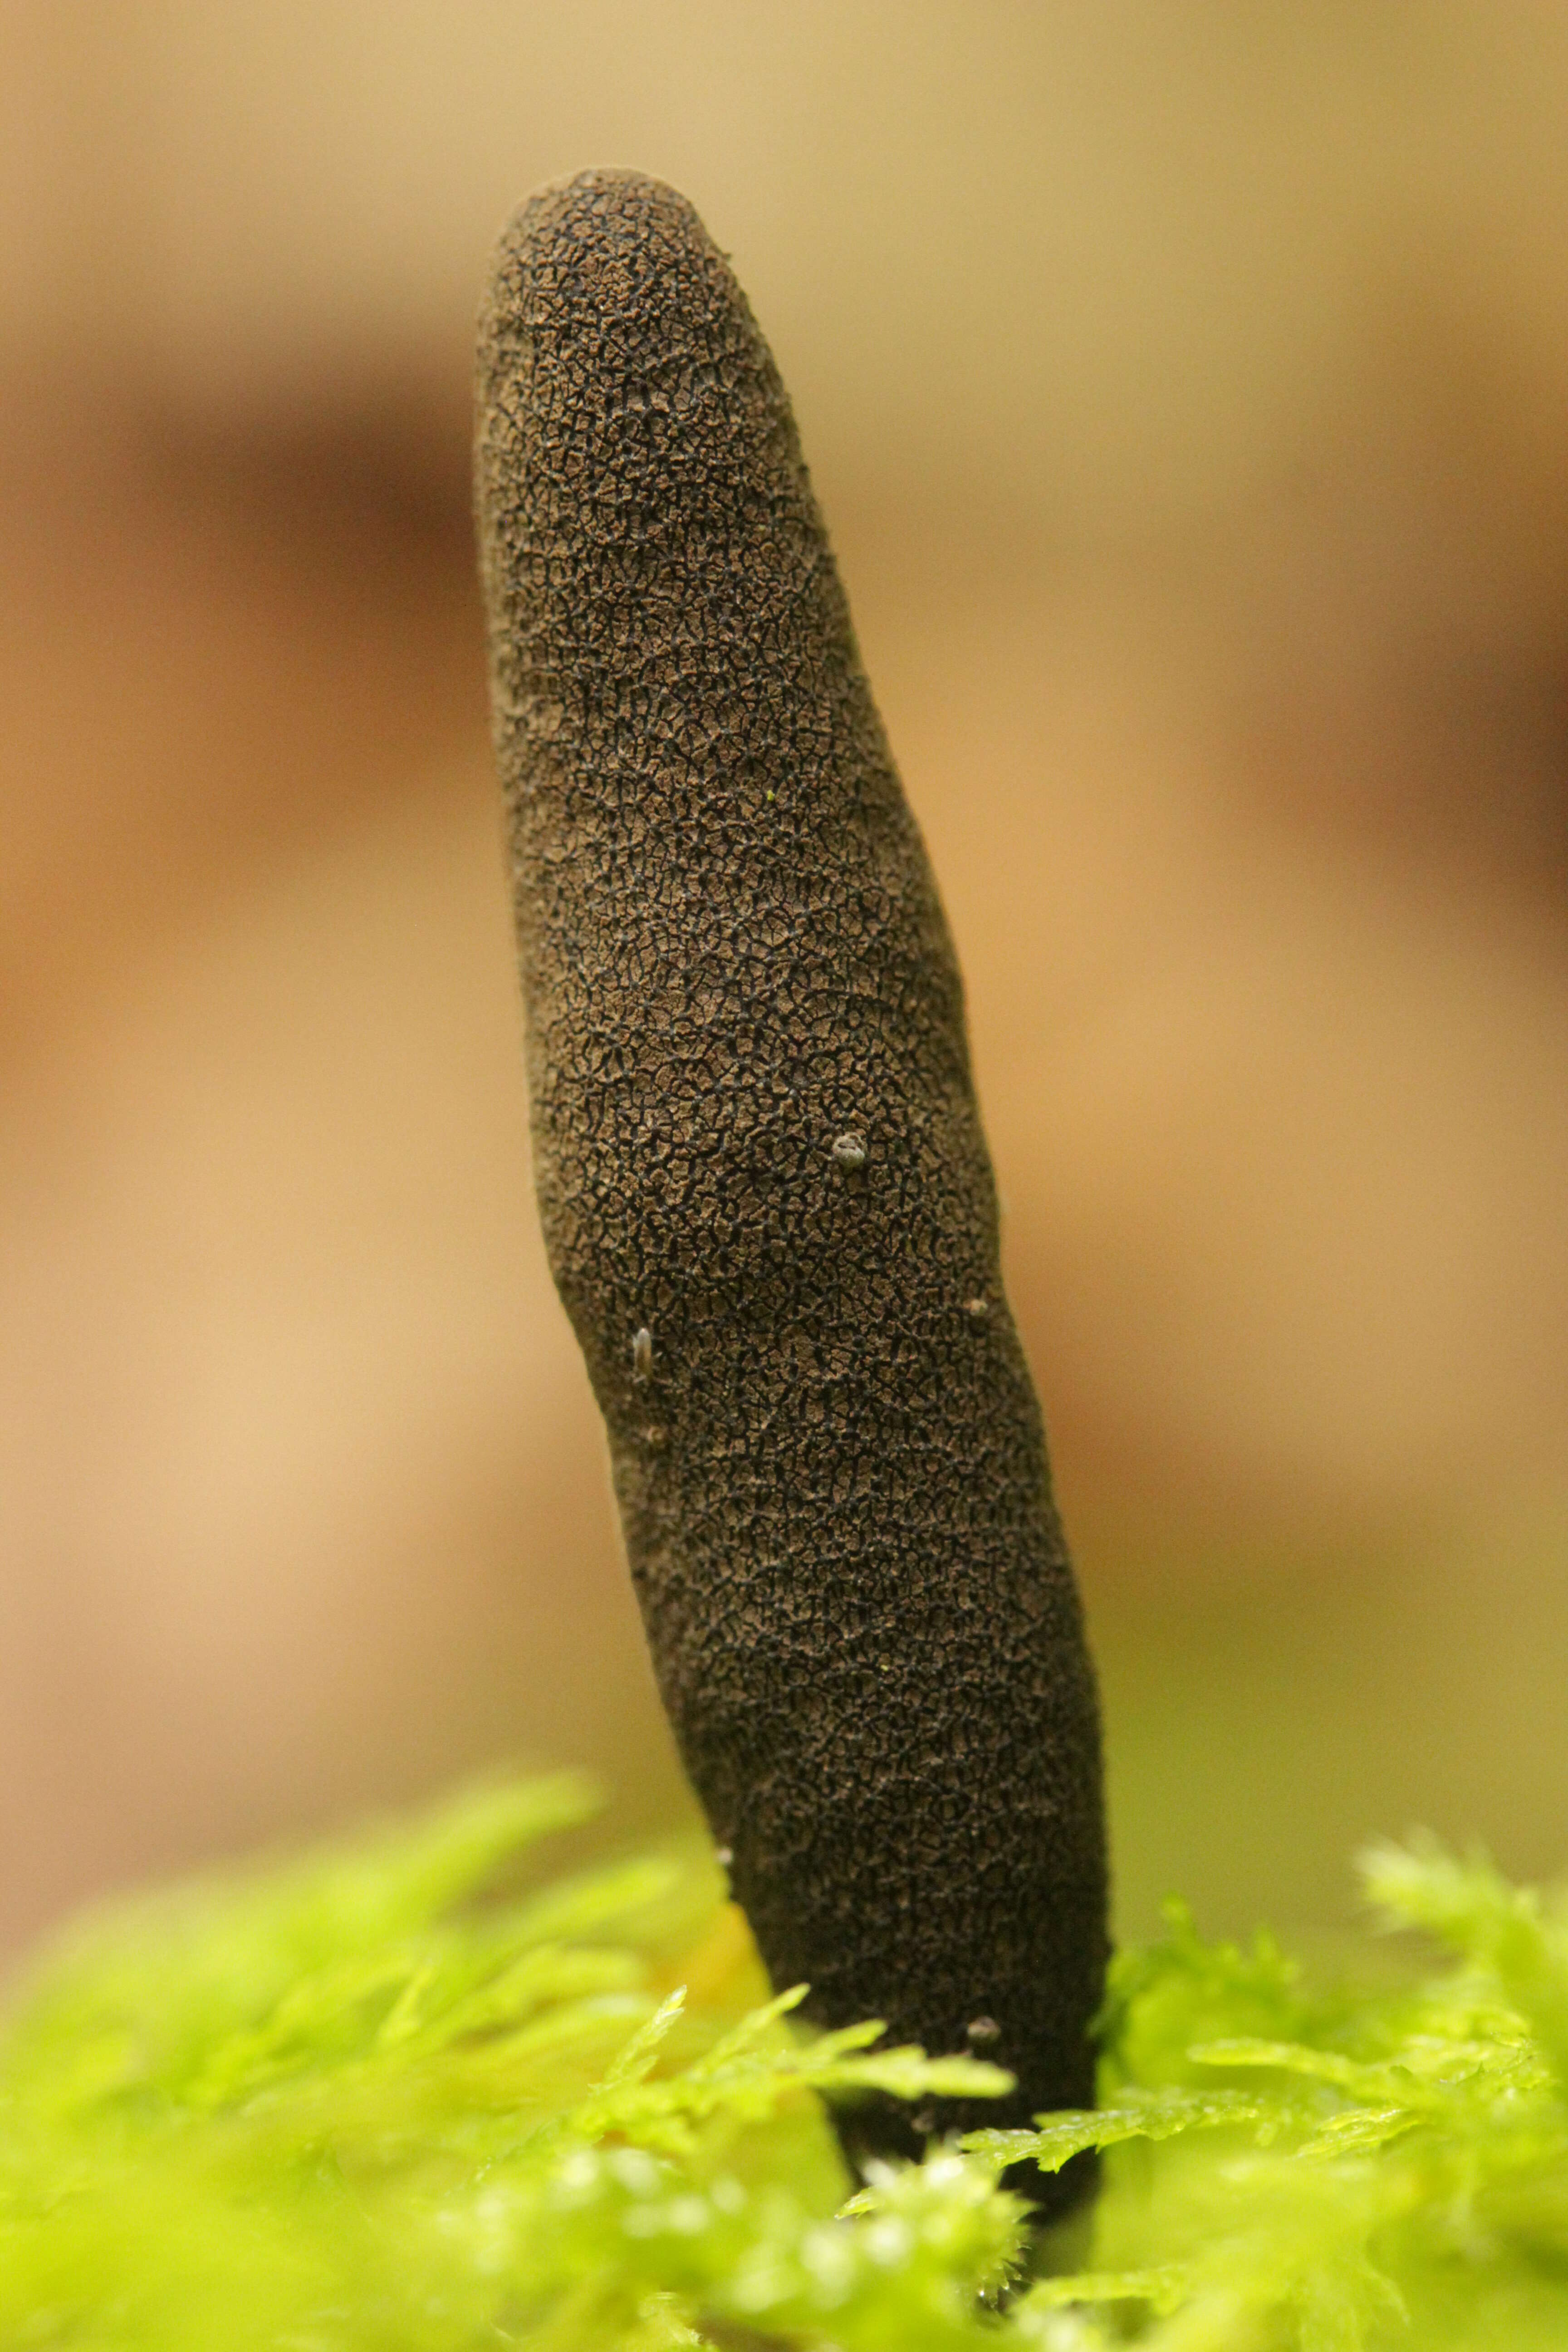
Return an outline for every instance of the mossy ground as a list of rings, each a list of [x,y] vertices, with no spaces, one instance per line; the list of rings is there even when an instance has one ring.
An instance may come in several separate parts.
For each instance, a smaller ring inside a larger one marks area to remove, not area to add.
[[[1370,1899],[1386,1924],[1426,1930],[1425,1958],[1372,1990],[1315,1990],[1265,1937],[1247,1951],[1205,1945],[1177,1908],[1161,1942],[1119,1958],[1107,2017],[1101,2112],[939,2148],[853,2196],[814,2092],[979,2088],[990,2069],[873,2049],[874,2029],[811,2039],[765,1999],[746,1936],[704,1855],[649,1856],[556,1881],[526,1875],[527,1848],[592,1810],[592,1791],[565,1776],[467,1792],[429,1814],[302,1857],[114,1906],[70,1931],[15,1993],[0,2048],[0,2345],[132,2352],[464,2352],[494,2346],[752,2352],[773,2343],[882,2352],[1017,2344],[1075,2352],[1135,2340],[1160,2352],[1342,2352],[1394,2345],[1522,2351],[1568,2340],[1568,1908],[1432,1848],[1385,1849],[1363,1864]],[[994,2182],[1021,2156],[1055,2165],[1091,2141],[1109,2150],[1094,2226],[1026,2260],[1021,2210]]]

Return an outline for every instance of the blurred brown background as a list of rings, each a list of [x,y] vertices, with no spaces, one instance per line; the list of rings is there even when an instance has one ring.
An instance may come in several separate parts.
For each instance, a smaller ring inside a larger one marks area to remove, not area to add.
[[[85,1893],[419,1791],[498,1757],[597,1762],[616,1778],[621,1833],[683,1816],[613,1529],[595,1419],[535,1233],[467,509],[468,342],[489,241],[520,194],[589,162],[638,164],[682,185],[735,261],[792,388],[880,698],[963,952],[1017,1304],[1039,1377],[1104,1674],[1122,1926],[1142,1932],[1173,1885],[1215,1927],[1328,1927],[1349,1914],[1354,1843],[1422,1819],[1537,1874],[1568,1862],[1568,12],[1520,0],[572,0],[0,1],[0,1936],[13,1943]]]

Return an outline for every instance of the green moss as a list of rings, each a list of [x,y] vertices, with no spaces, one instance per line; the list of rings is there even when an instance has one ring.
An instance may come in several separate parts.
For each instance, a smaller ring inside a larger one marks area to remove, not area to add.
[[[1436,1937],[1443,1954],[1373,1991],[1314,1991],[1266,1938],[1246,1952],[1205,1945],[1175,1907],[1162,1942],[1118,1960],[1107,2017],[1103,2108],[1023,2133],[983,2133],[850,2193],[813,2089],[921,2096],[1003,2086],[975,2061],[873,2050],[874,2027],[808,2039],[762,1992],[753,1955],[705,1855],[658,1856],[531,1885],[518,1859],[540,1835],[584,1818],[593,1795],[568,1777],[469,1792],[426,1816],[305,1857],[116,1906],[71,1931],[16,1994],[0,2046],[0,2346],[458,2352],[481,2347],[752,2347],[770,2340],[916,2352],[1000,2342],[1071,2352],[1136,2340],[1159,2351],[1561,2346],[1568,2330],[1568,1909],[1427,1845],[1380,1851],[1363,1866],[1383,1919]],[[1109,2149],[1089,2271],[1021,2284],[1000,2313],[994,2292],[1021,2259],[1021,2209],[994,2184],[1021,2155],[1054,2167],[1090,2143]]]

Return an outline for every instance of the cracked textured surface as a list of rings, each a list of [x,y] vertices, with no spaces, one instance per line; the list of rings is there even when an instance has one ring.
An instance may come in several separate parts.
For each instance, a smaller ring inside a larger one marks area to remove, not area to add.
[[[534,196],[503,236],[480,328],[478,495],[497,751],[509,811],[539,1202],[552,1265],[605,1417],[629,1558],[665,1706],[774,1983],[811,1982],[810,2015],[830,2025],[874,2015],[934,2053],[983,2049],[1019,2078],[1010,2100],[937,2103],[921,2128],[1002,2124],[1093,2098],[1089,2026],[1106,1963],[1106,1876],[1096,1695],[1031,1381],[1000,1285],[995,1194],[971,1079],[960,974],[928,863],[873,705],[780,378],[731,270],[683,197],[637,174],[595,172]],[[890,2102],[837,2118],[849,2151],[915,2152],[917,2122]],[[1037,2199],[1072,2194],[1033,2175]]]

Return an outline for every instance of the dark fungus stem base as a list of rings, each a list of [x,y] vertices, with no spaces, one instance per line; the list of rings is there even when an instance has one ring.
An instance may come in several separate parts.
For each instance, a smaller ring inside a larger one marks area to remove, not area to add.
[[[974,2049],[1016,2075],[1010,2099],[939,2102],[919,2117],[889,2099],[837,2116],[848,2152],[917,2153],[924,2132],[1012,2123],[1093,2098],[1090,2037],[1106,1961],[1106,1877],[1097,1702],[1074,1583],[1050,1493],[1040,1412],[1000,1284],[994,1188],[972,1085],[959,971],[927,860],[874,708],[781,381],[732,273],[683,197],[636,174],[596,172],[534,196],[503,236],[481,327],[478,494],[499,764],[508,800],[540,1206],[552,1265],[606,1422],[627,1549],[664,1703],[773,1982],[810,1982],[808,2014],[827,2026],[873,2016],[934,2053]],[[1021,2182],[1047,2205],[1083,2183]]]

